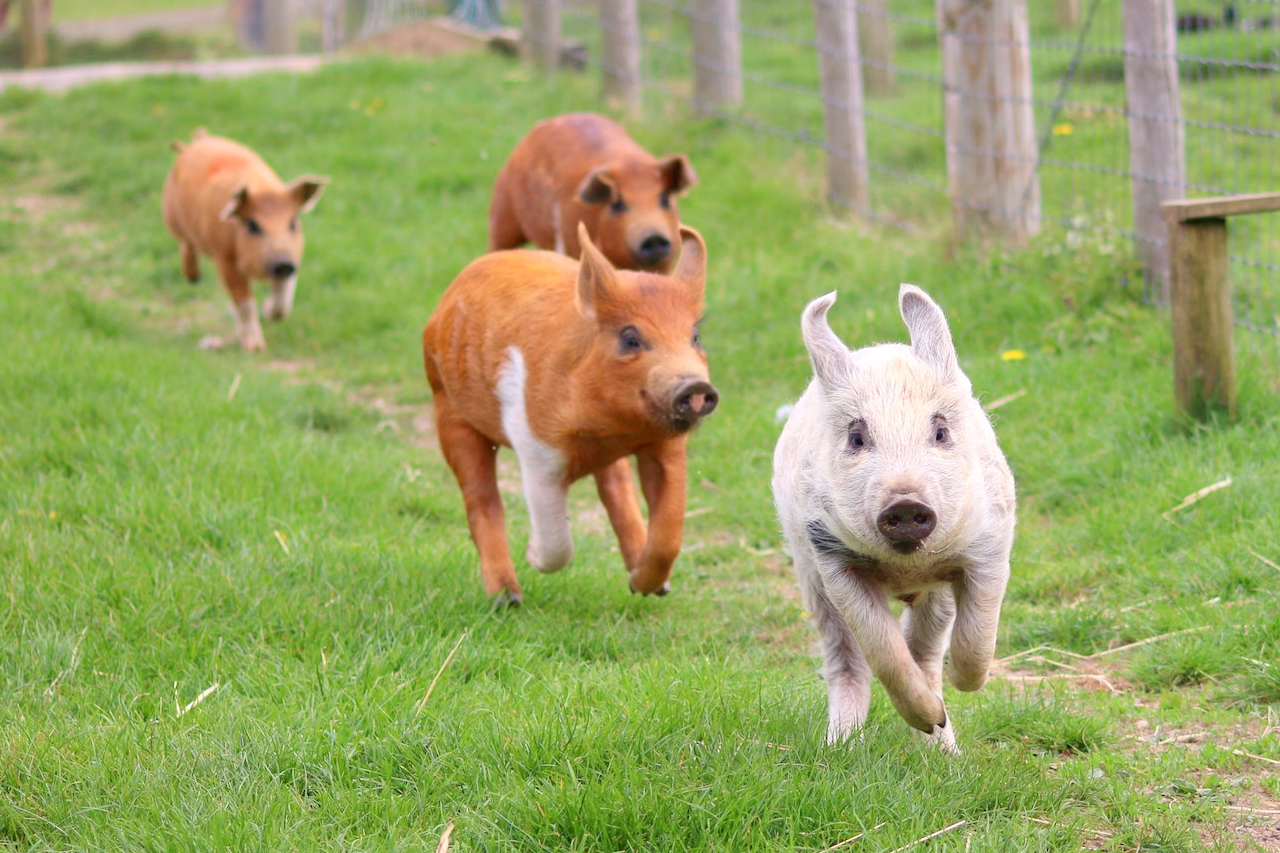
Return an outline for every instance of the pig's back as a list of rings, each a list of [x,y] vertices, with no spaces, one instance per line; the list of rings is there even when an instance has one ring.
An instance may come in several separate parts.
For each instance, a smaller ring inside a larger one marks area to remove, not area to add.
[[[285,185],[259,156],[243,145],[221,137],[203,136],[184,146],[175,161],[164,188],[164,209],[166,220],[197,242],[202,250],[209,251],[226,235],[219,233],[234,227],[218,219],[219,214],[240,187],[247,186],[251,194],[265,190],[282,191]]]
[[[580,323],[574,303],[578,262],[551,252],[528,250],[511,250],[487,254],[468,265],[449,286],[423,332],[424,358],[429,379],[440,387],[474,424],[496,441],[501,437],[500,416],[494,391],[503,367],[511,360],[510,348],[519,348],[531,370],[557,369],[553,363],[565,359],[566,344]]]

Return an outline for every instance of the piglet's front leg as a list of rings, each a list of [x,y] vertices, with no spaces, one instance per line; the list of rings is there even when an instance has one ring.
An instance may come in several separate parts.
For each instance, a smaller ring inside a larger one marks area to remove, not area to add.
[[[649,511],[648,534],[636,565],[630,571],[631,589],[646,594],[664,595],[671,590],[668,582],[674,562],[680,551],[687,494],[686,474],[687,470],[685,437],[681,436],[643,449],[636,453],[641,486]]]

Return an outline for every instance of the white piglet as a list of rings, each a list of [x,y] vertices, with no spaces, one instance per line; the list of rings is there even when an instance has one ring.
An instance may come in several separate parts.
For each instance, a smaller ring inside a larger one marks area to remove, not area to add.
[[[1015,522],[1015,483],[990,423],[959,366],[945,315],[921,289],[904,283],[899,294],[900,311],[910,333],[911,345],[883,344],[851,351],[832,331],[826,317],[837,296],[834,292],[813,300],[802,313],[802,334],[816,375],[788,419],[776,446],[772,484],[776,506],[807,608],[819,633],[829,700],[828,742],[839,742],[864,724],[869,710],[871,675],[881,681],[899,715],[946,751],[956,752],[955,736],[942,699],[943,657],[950,647],[949,679],[960,690],[975,691],[985,683],[994,650],[999,615],[1008,577]],[[890,597],[904,602],[900,624],[890,609]]]

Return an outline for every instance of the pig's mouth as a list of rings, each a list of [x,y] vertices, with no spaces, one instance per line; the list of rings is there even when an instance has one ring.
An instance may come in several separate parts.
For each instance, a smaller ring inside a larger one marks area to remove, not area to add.
[[[915,553],[923,548],[923,541],[901,541],[891,543],[891,548],[899,554],[908,555]]]

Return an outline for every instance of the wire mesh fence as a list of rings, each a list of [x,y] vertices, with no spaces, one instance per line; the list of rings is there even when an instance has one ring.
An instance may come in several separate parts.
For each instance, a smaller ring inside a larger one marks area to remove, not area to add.
[[[965,0],[856,0],[853,5],[861,46],[849,60],[859,66],[861,94],[858,110],[865,137],[865,154],[833,142],[824,115],[824,87],[820,69],[829,34],[816,32],[815,8],[832,0],[803,4],[788,0],[737,0],[635,0],[640,98],[645,115],[665,115],[678,105],[794,144],[795,156],[821,175],[824,161],[865,158],[866,192],[857,199],[830,198],[866,218],[906,231],[936,231],[966,205],[992,212],[1030,222],[1029,234],[1044,230],[1068,250],[1084,244],[1119,255],[1158,257],[1168,249],[1164,233],[1135,222],[1135,187],[1154,186],[1162,199],[1280,191],[1280,0],[1193,0],[1178,5],[1176,51],[1161,53],[1125,45],[1124,0],[1027,0],[1025,36],[977,36],[995,45],[1029,54],[1030,86],[997,93],[963,90],[943,67],[944,15]],[[1028,111],[1035,141],[1029,153],[995,150],[996,159],[1028,161],[1024,184],[992,201],[956,200],[956,165],[969,151],[948,134],[948,111],[957,99],[1003,100]],[[1230,269],[1239,326],[1280,333],[1280,214],[1234,218],[1230,225]],[[603,50],[616,19],[601,16],[602,0],[527,0],[503,10],[507,18],[555,18],[551,49],[573,44],[589,73],[624,75],[613,52]],[[1125,69],[1165,61],[1174,70],[1176,103],[1132,103]],[[1142,151],[1130,145],[1133,126],[1140,121],[1177,132],[1182,163],[1144,162]],[[409,0],[345,0],[364,9],[358,32],[426,6]],[[699,54],[698,24],[731,29],[739,52],[732,61]],[[719,72],[741,74],[737,98],[707,99],[699,79]],[[1164,295],[1159,281],[1147,280],[1147,291],[1158,301]],[[537,40],[543,30],[526,27],[524,38]],[[729,9],[734,20],[706,20]],[[719,67],[737,60],[739,69]]]

